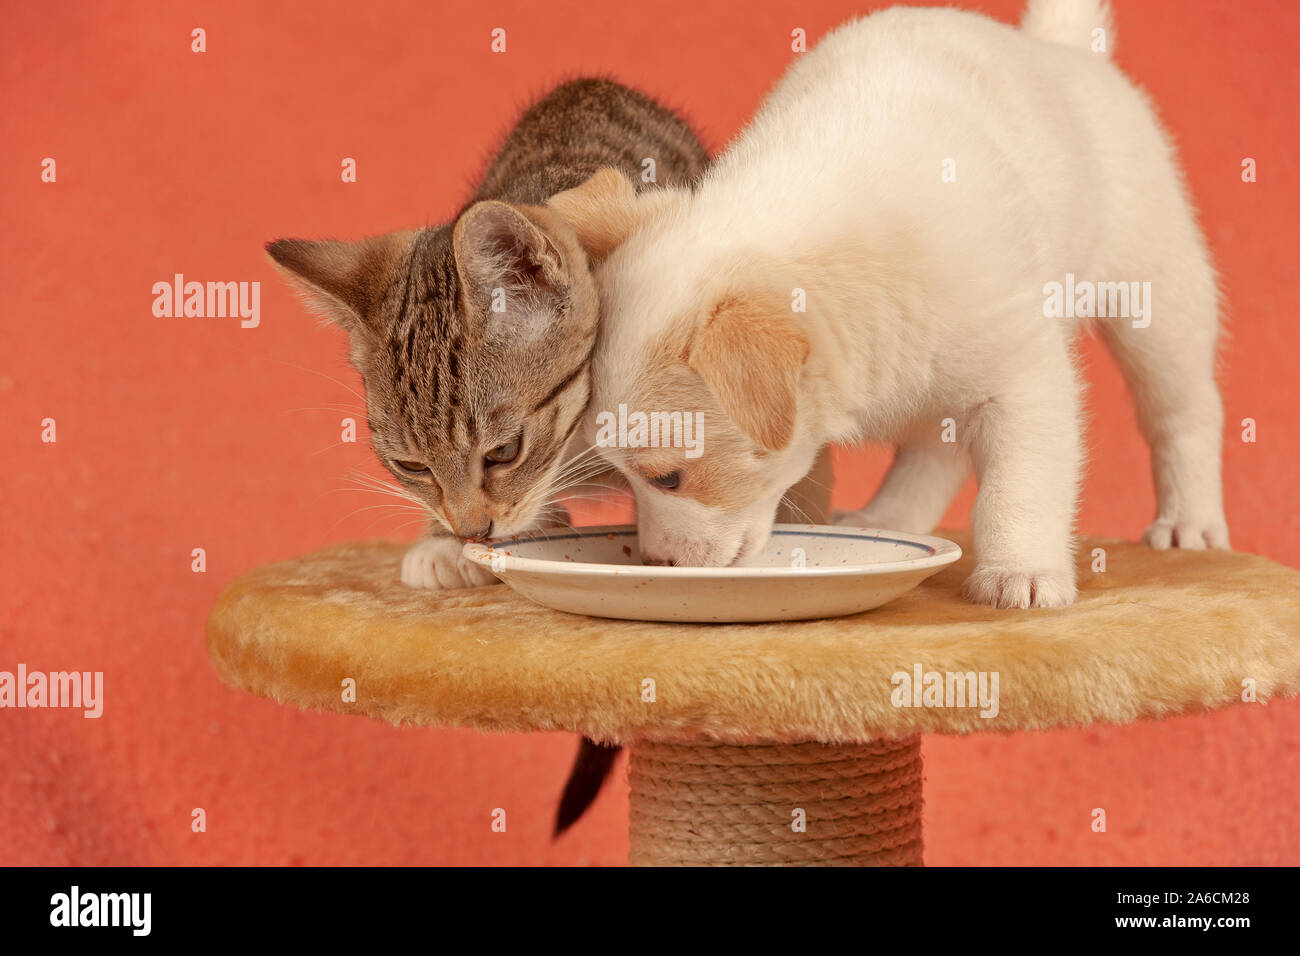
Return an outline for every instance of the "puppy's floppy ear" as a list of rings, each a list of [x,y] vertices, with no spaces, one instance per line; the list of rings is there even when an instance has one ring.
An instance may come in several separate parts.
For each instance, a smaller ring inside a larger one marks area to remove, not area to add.
[[[364,337],[377,319],[377,309],[389,273],[409,244],[415,233],[404,231],[358,241],[282,239],[267,243],[266,250],[273,263],[308,299],[310,303],[327,318],[354,334]]]
[[[545,210],[535,207],[518,207],[494,200],[476,202],[458,218],[453,229],[453,247],[457,270],[463,284],[473,297],[495,304],[494,297],[502,294],[503,317],[515,318],[537,314],[537,306],[558,300],[569,287],[568,273],[561,253],[536,220],[545,216]]]
[[[599,262],[631,235],[657,204],[648,194],[638,197],[633,185],[622,173],[610,166],[598,171],[581,185],[553,196],[547,204],[560,220],[572,229],[592,264]],[[652,195],[662,194],[665,190],[653,190]]]
[[[743,295],[725,298],[717,304],[691,340],[686,357],[689,366],[706,382],[725,412],[737,426],[770,451],[786,447],[793,436],[797,412],[799,375],[810,351],[806,333],[781,298],[762,295]]]

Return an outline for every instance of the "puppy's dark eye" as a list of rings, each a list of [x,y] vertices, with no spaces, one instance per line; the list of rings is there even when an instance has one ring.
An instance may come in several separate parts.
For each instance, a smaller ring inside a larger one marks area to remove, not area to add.
[[[516,439],[501,445],[497,446],[486,453],[485,459],[486,465],[510,463],[519,455],[520,440]]]
[[[651,482],[658,487],[665,490],[675,490],[680,485],[680,471],[674,471],[663,475],[657,476],[650,478]]]
[[[408,474],[414,477],[423,475],[428,471],[428,467],[423,463],[411,461],[393,460],[392,464],[396,467],[398,471]]]

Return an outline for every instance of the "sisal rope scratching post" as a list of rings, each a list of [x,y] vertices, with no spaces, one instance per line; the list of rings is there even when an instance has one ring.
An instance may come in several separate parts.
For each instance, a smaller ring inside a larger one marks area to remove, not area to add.
[[[919,737],[860,745],[786,744],[752,745],[646,742],[632,746],[630,758],[630,862],[634,865],[740,866],[801,865],[922,866],[922,769]]]

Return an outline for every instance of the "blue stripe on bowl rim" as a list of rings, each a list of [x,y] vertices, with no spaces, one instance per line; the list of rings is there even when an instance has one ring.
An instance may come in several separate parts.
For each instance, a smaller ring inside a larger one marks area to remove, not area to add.
[[[862,540],[895,544],[918,550],[925,556],[931,556],[938,553],[935,548],[918,542],[889,537],[881,534],[871,533],[871,529],[833,531],[778,529],[773,529],[772,536],[795,536],[813,538]],[[623,528],[623,526],[592,526],[589,531],[568,532],[561,534],[526,537],[518,535],[495,542],[484,542],[483,546],[496,550],[506,547],[528,544],[587,539],[637,536],[636,526],[627,526],[626,530],[611,531],[610,528]]]

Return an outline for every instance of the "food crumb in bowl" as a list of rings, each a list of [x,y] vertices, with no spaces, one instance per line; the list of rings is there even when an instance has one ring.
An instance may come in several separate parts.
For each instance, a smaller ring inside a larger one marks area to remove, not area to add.
[[[630,547],[626,545],[622,546],[622,550],[625,556],[630,557],[632,553]]]

